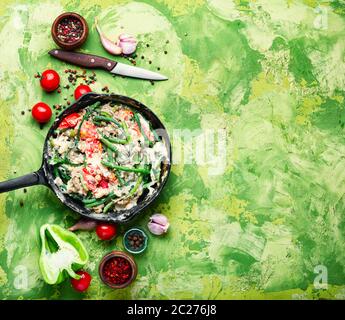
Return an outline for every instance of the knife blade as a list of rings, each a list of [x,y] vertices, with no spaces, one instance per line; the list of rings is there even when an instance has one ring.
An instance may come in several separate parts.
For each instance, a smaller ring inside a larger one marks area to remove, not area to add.
[[[73,52],[57,49],[49,51],[50,55],[62,61],[76,65],[84,68],[101,69],[105,70],[118,75],[148,80],[157,81],[167,80],[167,77],[158,73],[141,68],[132,66],[102,57],[94,55]]]

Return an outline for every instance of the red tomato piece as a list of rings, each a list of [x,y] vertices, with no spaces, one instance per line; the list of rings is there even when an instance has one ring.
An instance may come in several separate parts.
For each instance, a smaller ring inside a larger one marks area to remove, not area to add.
[[[99,182],[99,186],[104,189],[107,189],[108,187],[108,182],[104,179],[103,179]]]
[[[72,113],[63,119],[58,128],[61,129],[74,128],[77,124],[79,121],[81,117],[78,113]]]
[[[95,191],[97,188],[97,182],[95,178],[87,169],[88,168],[83,168],[83,178],[86,184],[88,189],[92,191]]]
[[[80,132],[80,138],[83,140],[87,140],[89,139],[94,140],[98,139],[97,127],[91,122],[89,121],[85,121],[82,126]]]

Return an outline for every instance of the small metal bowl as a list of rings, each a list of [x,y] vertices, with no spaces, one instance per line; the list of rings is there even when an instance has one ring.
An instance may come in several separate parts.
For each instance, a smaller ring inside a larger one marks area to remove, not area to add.
[[[136,263],[132,257],[126,253],[121,251],[113,251],[103,257],[100,263],[99,268],[99,274],[102,281],[108,286],[114,289],[121,289],[126,287],[130,285],[135,279],[136,278],[138,269]],[[126,259],[129,263],[131,265],[132,273],[130,277],[127,282],[124,283],[119,285],[114,284],[108,281],[104,274],[104,268],[107,262],[111,259],[119,257]]]
[[[138,228],[131,228],[124,234],[123,239],[123,244],[125,249],[129,252],[133,254],[139,254],[145,251],[147,247],[148,241],[148,237],[144,231]],[[144,239],[142,246],[136,249],[131,246],[130,241],[128,238],[131,234],[140,234]]]
[[[51,31],[52,37],[56,44],[62,48],[66,50],[73,50],[80,47],[86,40],[88,36],[89,30],[88,25],[86,21],[83,17],[76,13],[71,12],[67,12],[58,16],[55,20],[52,26]],[[83,31],[82,35],[79,40],[76,41],[71,43],[67,43],[62,41],[58,38],[57,29],[60,22],[66,18],[74,18],[80,21],[83,27]]]

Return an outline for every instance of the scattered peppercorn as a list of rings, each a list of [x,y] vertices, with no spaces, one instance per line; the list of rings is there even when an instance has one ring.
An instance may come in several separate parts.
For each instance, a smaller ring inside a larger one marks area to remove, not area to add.
[[[23,208],[24,204],[23,199],[22,201],[21,199],[19,203],[21,208],[22,206]]]
[[[25,113],[25,111],[21,111],[21,115],[24,115]]]

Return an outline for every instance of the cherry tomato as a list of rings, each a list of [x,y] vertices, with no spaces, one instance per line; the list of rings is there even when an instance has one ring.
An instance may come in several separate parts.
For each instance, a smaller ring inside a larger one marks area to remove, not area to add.
[[[74,289],[79,292],[83,292],[87,290],[90,285],[91,280],[92,278],[90,274],[84,271],[77,271],[76,274],[80,275],[80,279],[78,280],[73,278],[71,279],[71,283]]]
[[[40,82],[42,88],[47,92],[51,92],[55,90],[59,87],[60,81],[60,77],[58,73],[56,71],[52,70],[47,70],[42,73],[42,74]]]
[[[32,115],[35,120],[39,123],[45,123],[49,121],[52,115],[52,111],[50,107],[46,104],[42,102],[38,102],[32,109]]]
[[[85,85],[80,85],[75,89],[74,96],[76,100],[77,100],[83,95],[89,92],[92,92],[91,88],[89,86]]]
[[[77,124],[81,117],[78,113],[72,113],[63,119],[58,128],[61,129],[74,128]]]
[[[100,224],[98,224],[96,228],[96,232],[100,240],[109,240],[113,239],[116,235],[116,227],[114,224],[110,224],[102,223]]]

